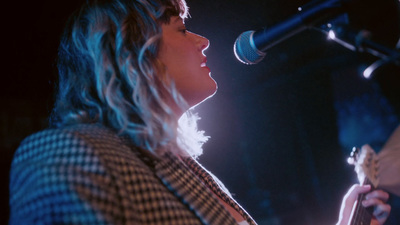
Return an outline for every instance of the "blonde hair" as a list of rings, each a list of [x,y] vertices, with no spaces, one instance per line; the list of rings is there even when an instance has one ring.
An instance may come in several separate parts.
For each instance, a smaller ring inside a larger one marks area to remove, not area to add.
[[[58,58],[59,80],[58,92],[56,102],[51,119],[51,124],[57,127],[79,123],[101,123],[115,130],[121,135],[128,135],[139,146],[155,154],[159,154],[164,150],[173,151],[182,156],[192,155],[197,156],[202,153],[201,146],[207,139],[202,132],[198,132],[196,126],[197,116],[186,113],[178,123],[178,117],[173,111],[167,100],[172,98],[174,103],[183,110],[188,108],[187,104],[176,88],[166,72],[165,67],[157,57],[161,40],[161,23],[169,23],[170,16],[180,16],[185,19],[188,14],[188,9],[184,0],[96,0],[88,2],[72,15],[61,39]]]

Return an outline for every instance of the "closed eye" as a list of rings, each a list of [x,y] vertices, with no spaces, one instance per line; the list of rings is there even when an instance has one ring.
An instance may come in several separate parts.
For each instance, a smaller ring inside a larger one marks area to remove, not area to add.
[[[178,30],[184,34],[188,33],[187,32],[187,29],[185,28]]]

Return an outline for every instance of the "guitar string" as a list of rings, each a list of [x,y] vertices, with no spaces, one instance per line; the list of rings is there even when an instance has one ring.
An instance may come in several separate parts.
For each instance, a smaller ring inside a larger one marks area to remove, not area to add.
[[[354,211],[355,217],[353,219],[352,225],[356,225],[361,224],[359,223],[360,219],[361,218],[363,217],[363,212],[361,206],[360,208],[361,204],[360,203],[363,197],[362,193],[361,195],[358,196],[356,208],[355,213]]]
[[[362,218],[364,218],[364,222],[366,222],[370,223],[370,222],[372,218],[372,212],[367,208],[363,207],[363,211],[365,216]],[[367,178],[366,177],[365,184],[369,184],[371,187],[371,192],[374,188],[374,187],[371,181]],[[363,198],[364,199],[366,194],[365,193]]]
[[[357,225],[366,224],[370,223],[372,217],[371,215],[366,208],[363,207],[361,201],[365,198],[365,194],[361,194],[358,196],[356,208],[354,214],[356,215],[352,220],[351,225]],[[364,181],[363,183],[364,185],[369,184],[372,186],[372,184],[367,177]]]

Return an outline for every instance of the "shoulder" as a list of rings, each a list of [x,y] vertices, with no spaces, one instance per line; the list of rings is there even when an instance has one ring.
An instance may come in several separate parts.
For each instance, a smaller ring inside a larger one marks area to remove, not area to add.
[[[13,165],[26,160],[34,161],[39,160],[41,161],[59,156],[65,157],[75,155],[79,155],[96,154],[92,152],[105,147],[111,147],[121,145],[121,140],[115,132],[103,126],[94,124],[81,124],[79,125],[74,125],[61,128],[51,129],[47,129],[31,135],[24,139],[14,155],[13,161]]]
[[[143,163],[137,148],[128,138],[124,138],[118,135],[116,131],[99,124],[80,124],[61,128],[44,130],[34,134],[24,139],[14,154],[11,169],[11,175],[16,174],[21,174],[21,170],[25,172],[30,168],[55,168],[60,169],[73,167],[77,168],[81,167],[88,170],[88,172],[101,172],[105,170],[112,174],[115,169],[127,164],[133,165],[138,171],[142,167],[146,167]]]
[[[42,146],[50,144],[54,146],[70,144],[83,144],[81,143],[76,143],[77,140],[83,141],[89,143],[95,141],[102,141],[105,137],[106,141],[114,139],[118,139],[116,132],[102,125],[98,124],[79,124],[75,125],[67,126],[61,128],[47,129],[36,133],[29,136],[22,141],[20,147],[26,148],[33,147]]]
[[[120,183],[116,182],[118,174],[125,166],[128,157],[135,173],[144,168],[129,146],[125,145],[123,140],[113,131],[101,125],[75,125],[56,129],[48,129],[34,134],[26,138],[21,144],[14,156],[10,174],[10,221],[16,224],[23,224],[20,220],[25,219],[30,225],[32,221],[43,221],[48,220],[53,222],[80,223],[98,224],[105,221],[111,221],[115,224],[120,224],[124,207],[118,196],[122,196],[123,187]],[[138,175],[129,177],[136,180]],[[37,210],[38,206],[42,210]]]
[[[62,182],[76,182],[68,180],[67,176],[73,175],[74,179],[85,174],[102,174],[105,176],[112,169],[108,164],[107,155],[111,154],[118,149],[125,149],[129,147],[123,145],[121,140],[116,133],[109,129],[100,125],[81,124],[61,128],[44,130],[34,134],[24,139],[14,154],[11,166],[10,177],[10,188],[24,185],[20,182],[29,182],[33,183],[48,182],[47,177],[52,176],[58,179],[62,178]],[[38,178],[32,180],[31,177]]]

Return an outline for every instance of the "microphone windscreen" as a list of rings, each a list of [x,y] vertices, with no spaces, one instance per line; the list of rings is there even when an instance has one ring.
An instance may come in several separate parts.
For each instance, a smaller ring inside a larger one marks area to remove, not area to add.
[[[241,34],[236,40],[234,44],[234,53],[237,59],[241,62],[245,64],[255,64],[259,62],[265,57],[266,53],[262,52],[263,51],[258,50],[254,43],[253,39],[253,35],[256,31],[246,31]]]

